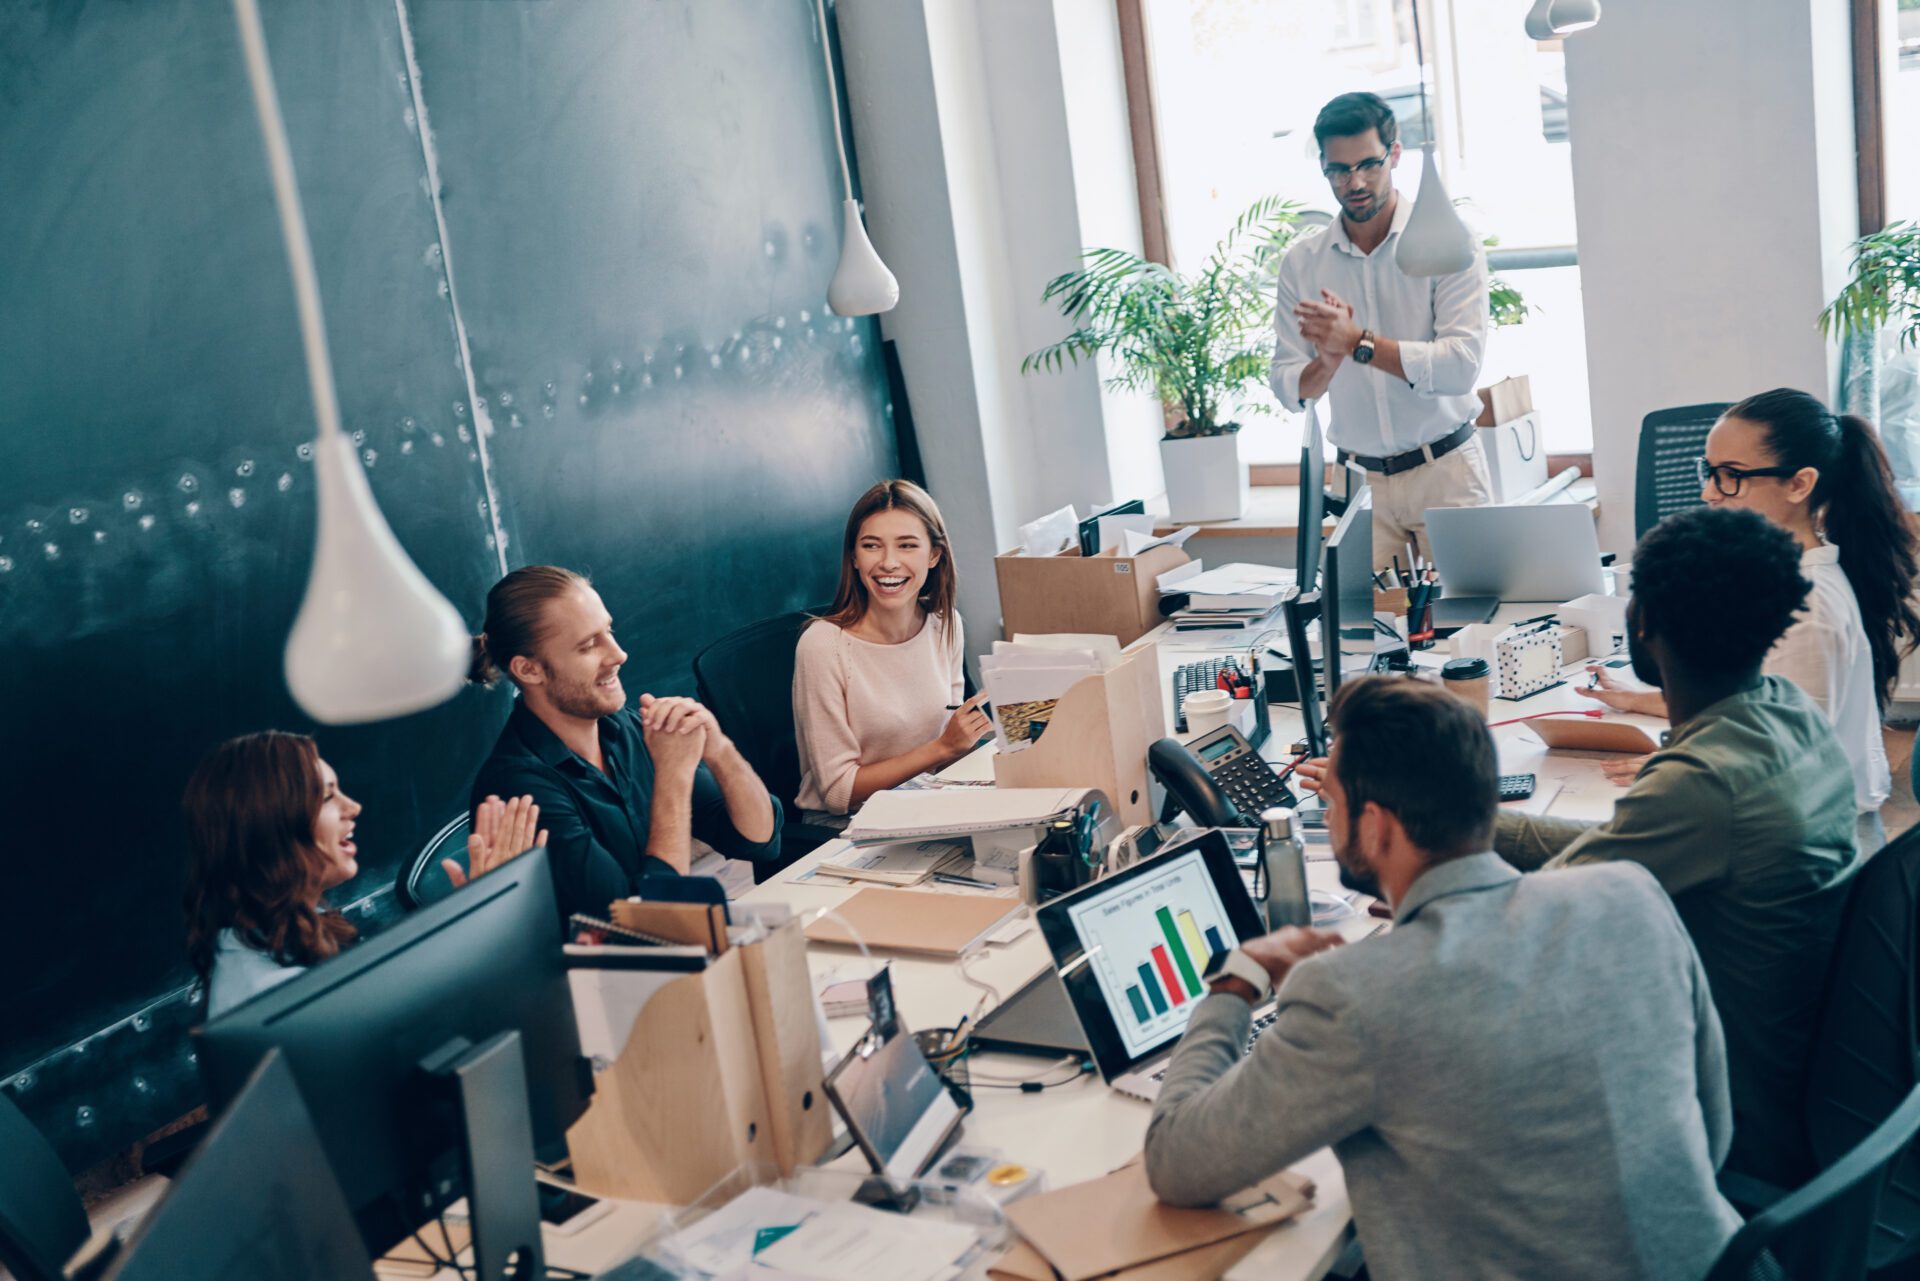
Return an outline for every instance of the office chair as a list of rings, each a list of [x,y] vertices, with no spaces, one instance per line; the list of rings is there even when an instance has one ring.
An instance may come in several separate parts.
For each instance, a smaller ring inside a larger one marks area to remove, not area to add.
[[[829,605],[763,619],[720,638],[695,655],[693,663],[697,695],[786,810],[779,861],[754,864],[754,877],[757,884],[839,834],[834,829],[802,821],[795,803],[801,772],[792,707],[795,652],[800,634],[813,617],[829,612]]]
[[[0,1264],[19,1281],[63,1281],[65,1264],[90,1236],[87,1213],[61,1160],[46,1139],[7,1096],[0,1094],[0,1203]]]
[[[1868,860],[1853,877],[1837,938],[1807,1074],[1806,1121],[1810,1146],[1821,1170],[1833,1168],[1872,1136],[1920,1084],[1920,987],[1920,827],[1900,836]],[[1879,1193],[1865,1265],[1879,1270],[1920,1255],[1920,1152],[1900,1152],[1892,1160]],[[1771,1207],[1786,1199],[1784,1190],[1740,1174],[1725,1174],[1721,1190],[1745,1211]]]
[[[1715,421],[1731,406],[1730,402],[1691,405],[1655,411],[1643,418],[1636,465],[1635,512],[1635,540],[1668,515],[1701,505],[1700,486],[1695,460],[1703,453],[1705,439]]]
[[[1859,1281],[1866,1276],[1876,1231],[1876,1211],[1890,1174],[1920,1130],[1920,1087],[1916,1087],[1861,1143],[1804,1186],[1749,1220],[1729,1241],[1704,1281]]]
[[[441,865],[442,859],[451,858],[465,870],[467,866],[467,840],[471,823],[471,814],[464,811],[443,826],[412,859],[402,865],[396,878],[395,895],[403,910],[411,911],[443,898],[452,892],[453,887]]]

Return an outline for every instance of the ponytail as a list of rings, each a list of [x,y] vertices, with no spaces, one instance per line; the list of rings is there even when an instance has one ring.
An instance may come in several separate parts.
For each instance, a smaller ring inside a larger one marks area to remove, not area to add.
[[[533,656],[548,630],[545,615],[548,604],[589,583],[587,579],[574,571],[555,566],[535,565],[512,570],[489,591],[483,630],[473,637],[468,681],[490,687],[505,675],[511,680],[510,665],[514,657]]]
[[[1810,511],[1824,537],[1838,546],[1840,563],[1857,600],[1872,659],[1876,699],[1883,712],[1896,680],[1901,657],[1920,639],[1920,619],[1911,603],[1916,581],[1916,539],[1887,458],[1870,423],[1856,415],[1833,416],[1818,399],[1802,391],[1783,388],[1751,396],[1725,414],[1760,426],[1777,466],[1815,469],[1819,476],[1809,500]]]
[[[1912,602],[1916,576],[1916,539],[1885,453],[1870,423],[1856,415],[1838,417],[1838,447],[1831,474],[1824,470],[1811,498],[1828,539],[1839,545],[1840,561],[1858,602],[1873,661],[1875,693],[1882,712],[1897,678],[1900,659],[1920,638],[1920,621]]]

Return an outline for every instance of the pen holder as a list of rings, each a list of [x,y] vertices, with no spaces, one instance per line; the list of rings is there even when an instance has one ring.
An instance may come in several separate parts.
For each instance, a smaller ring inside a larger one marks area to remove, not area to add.
[[[913,1039],[930,1065],[963,1109],[971,1108],[970,1074],[967,1062],[972,1049],[970,1038],[963,1035],[956,1040],[956,1028],[928,1028],[912,1033]]]
[[[1410,592],[1407,616],[1407,632],[1410,648],[1416,650],[1427,650],[1434,647],[1431,602],[1438,592],[1437,587],[1427,587]]]

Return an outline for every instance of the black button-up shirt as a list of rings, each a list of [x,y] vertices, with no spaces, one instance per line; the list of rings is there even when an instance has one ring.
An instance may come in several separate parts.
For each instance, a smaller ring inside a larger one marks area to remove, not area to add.
[[[626,708],[598,721],[604,773],[570,750],[524,703],[517,703],[473,785],[471,801],[476,806],[491,794],[506,800],[529,793],[540,808],[539,824],[550,832],[547,847],[562,921],[579,912],[604,918],[612,901],[635,894],[641,877],[676,874],[669,864],[646,853],[655,773],[637,711]],[[782,817],[779,799],[771,797],[774,835],[764,844],[745,839],[734,826],[718,783],[703,762],[696,769],[691,797],[692,835],[726,856],[764,862],[778,858]]]

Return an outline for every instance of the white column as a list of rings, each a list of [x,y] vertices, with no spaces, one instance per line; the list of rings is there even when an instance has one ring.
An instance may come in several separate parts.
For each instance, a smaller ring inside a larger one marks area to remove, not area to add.
[[[1848,244],[1857,232],[1848,0],[1608,0],[1600,24],[1566,41],[1569,113],[1603,548],[1625,552],[1633,543],[1636,446],[1641,419],[1652,410],[1693,403],[1731,400],[1784,384],[1831,397],[1836,353],[1817,331],[1817,315],[1844,282]]]

